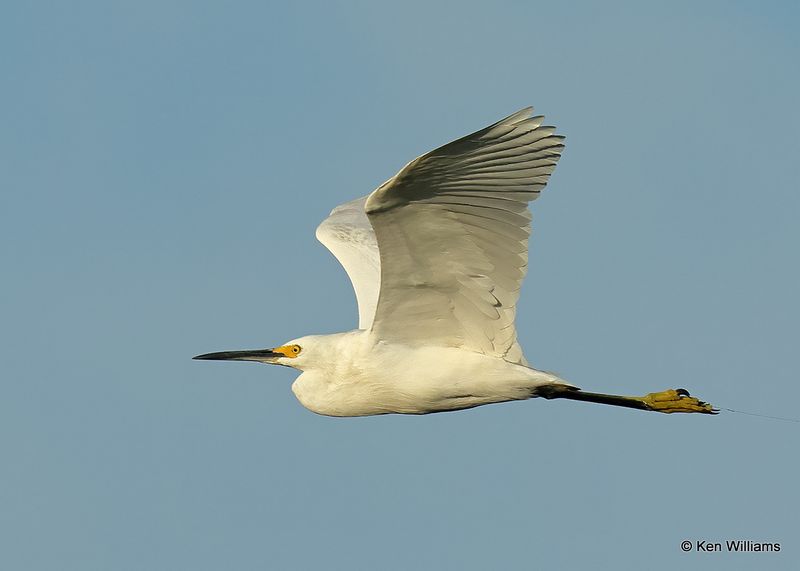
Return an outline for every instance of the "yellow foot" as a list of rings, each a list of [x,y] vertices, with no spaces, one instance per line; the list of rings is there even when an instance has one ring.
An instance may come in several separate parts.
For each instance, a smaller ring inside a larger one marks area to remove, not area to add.
[[[718,410],[713,408],[713,406],[696,398],[690,396],[689,392],[684,389],[672,389],[664,391],[648,394],[640,399],[650,410],[665,413],[696,413],[717,414]]]

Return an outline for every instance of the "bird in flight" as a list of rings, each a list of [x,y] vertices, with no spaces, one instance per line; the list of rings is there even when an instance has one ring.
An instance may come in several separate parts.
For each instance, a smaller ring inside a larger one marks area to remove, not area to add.
[[[349,275],[358,301],[359,327],[348,332],[300,337],[273,348],[206,353],[193,359],[250,361],[287,366],[302,371],[291,387],[301,404],[317,414],[344,417],[397,413],[422,414],[463,409],[487,404],[534,398],[577,400],[665,413],[716,413],[716,408],[691,396],[685,389],[672,389],[636,397],[587,392],[549,372],[538,370],[528,363],[517,340],[514,322],[520,287],[527,269],[531,215],[528,204],[542,192],[564,148],[563,139],[528,107],[496,123],[418,157],[368,195],[336,207],[317,229],[316,237],[334,254]]]

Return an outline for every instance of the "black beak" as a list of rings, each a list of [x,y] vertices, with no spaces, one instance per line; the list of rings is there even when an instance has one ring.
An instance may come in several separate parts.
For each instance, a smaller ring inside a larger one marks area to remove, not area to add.
[[[262,349],[260,350],[251,350],[229,351],[217,352],[204,354],[193,357],[196,360],[233,360],[246,361],[269,362],[273,359],[286,356],[284,354],[275,352],[271,349]]]

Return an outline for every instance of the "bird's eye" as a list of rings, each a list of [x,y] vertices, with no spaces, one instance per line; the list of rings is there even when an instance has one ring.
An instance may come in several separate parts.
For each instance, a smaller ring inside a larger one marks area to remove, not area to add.
[[[298,355],[301,351],[301,347],[298,345],[294,345],[291,347],[291,351],[294,355]]]

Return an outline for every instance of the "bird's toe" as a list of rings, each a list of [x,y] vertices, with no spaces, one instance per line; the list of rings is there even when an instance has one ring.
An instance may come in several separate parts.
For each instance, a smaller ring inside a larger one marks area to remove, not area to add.
[[[643,397],[642,400],[647,407],[651,410],[664,413],[694,413],[717,414],[719,411],[710,404],[691,396],[686,389],[670,389],[665,391],[651,393]]]

